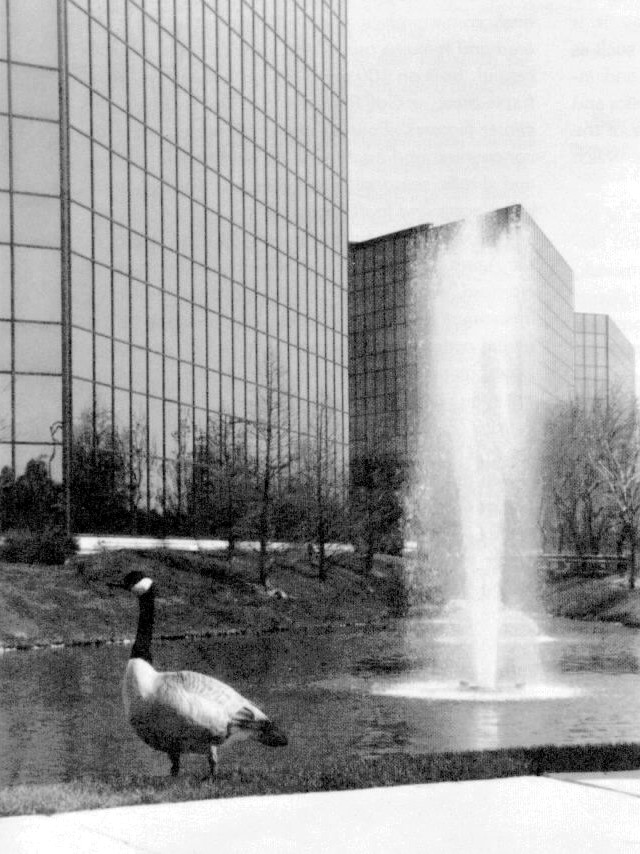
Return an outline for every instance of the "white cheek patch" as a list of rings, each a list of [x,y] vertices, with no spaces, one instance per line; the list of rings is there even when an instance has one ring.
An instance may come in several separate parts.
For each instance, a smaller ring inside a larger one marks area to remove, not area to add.
[[[147,577],[145,577],[138,582],[132,586],[131,590],[138,595],[141,595],[145,593],[149,590],[153,583],[151,579]]]

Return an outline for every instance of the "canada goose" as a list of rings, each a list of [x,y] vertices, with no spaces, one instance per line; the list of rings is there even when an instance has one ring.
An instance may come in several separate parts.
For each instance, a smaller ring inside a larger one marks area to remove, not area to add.
[[[136,594],[139,600],[139,617],[136,636],[124,677],[123,698],[126,716],[139,737],[152,748],[167,753],[171,763],[171,776],[178,775],[181,753],[207,753],[212,778],[216,772],[218,747],[233,740],[253,738],[269,746],[287,745],[287,737],[261,710],[226,684],[212,677],[191,671],[159,672],[152,665],[151,646],[154,618],[155,585],[152,579],[138,571],[132,571],[125,576],[120,586]]]

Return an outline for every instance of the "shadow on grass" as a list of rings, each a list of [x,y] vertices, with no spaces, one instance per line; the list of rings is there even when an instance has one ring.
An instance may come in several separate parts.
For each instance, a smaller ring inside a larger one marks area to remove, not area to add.
[[[177,778],[119,774],[101,778],[89,776],[66,782],[8,787],[0,790],[0,815],[44,814],[130,805],[155,804],[226,797],[330,791],[425,783],[488,779],[566,772],[621,771],[640,769],[640,744],[597,744],[564,746],[548,745],[536,747],[413,756],[397,753],[371,759],[354,758],[329,761],[320,767],[283,772],[256,771],[246,772],[238,767],[221,768],[216,781],[189,773]]]

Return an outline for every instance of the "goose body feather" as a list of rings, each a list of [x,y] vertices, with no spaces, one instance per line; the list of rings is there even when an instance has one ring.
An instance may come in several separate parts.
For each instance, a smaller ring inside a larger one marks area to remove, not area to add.
[[[200,753],[206,753],[211,745],[220,745],[231,740],[260,736],[262,723],[268,720],[267,716],[256,706],[226,684],[212,677],[192,671],[160,672],[141,659],[132,659],[128,664],[124,682],[124,702],[126,715],[137,734],[150,746],[158,750]]]

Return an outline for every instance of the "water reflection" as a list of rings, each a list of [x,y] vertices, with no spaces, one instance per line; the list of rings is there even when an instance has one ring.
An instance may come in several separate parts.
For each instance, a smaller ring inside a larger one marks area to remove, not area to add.
[[[161,643],[156,648],[156,665],[162,669],[187,668],[209,673],[231,683],[278,719],[290,736],[289,748],[276,753],[248,743],[234,746],[222,754],[222,764],[260,769],[267,761],[271,769],[308,768],[331,757],[370,756],[391,752],[418,753],[533,744],[639,740],[640,732],[639,640],[633,630],[556,622],[544,628],[551,641],[542,646],[548,670],[556,673],[559,684],[570,686],[578,695],[562,700],[480,703],[372,695],[373,684],[407,678],[434,678],[432,649],[421,661],[410,635],[408,644],[403,628],[376,634],[273,635],[264,637]],[[127,725],[121,706],[120,685],[129,649],[118,646],[9,654],[0,657],[0,785],[74,778],[86,774],[168,774],[168,760],[144,745]],[[206,774],[206,762],[199,756],[186,760],[184,771]],[[414,632],[422,645],[434,628],[424,625]]]

